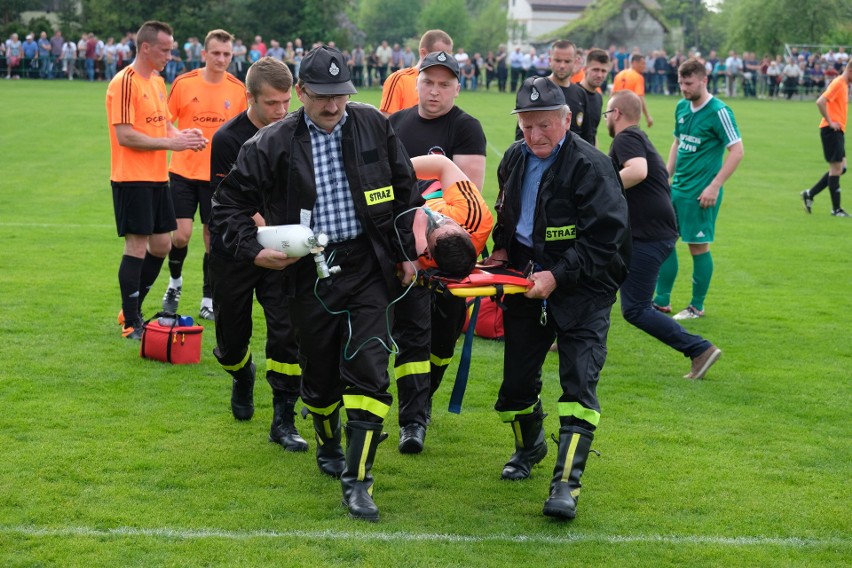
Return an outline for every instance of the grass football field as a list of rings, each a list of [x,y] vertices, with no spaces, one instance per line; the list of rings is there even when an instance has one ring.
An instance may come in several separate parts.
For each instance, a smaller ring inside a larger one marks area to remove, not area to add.
[[[175,367],[139,358],[138,343],[122,339],[115,318],[120,305],[116,274],[123,242],[115,236],[109,182],[109,154],[103,82],[0,82],[0,453],[0,566],[402,566],[849,566],[852,561],[851,435],[852,303],[852,221],[830,217],[828,191],[819,196],[812,216],[804,214],[798,194],[826,170],[818,138],[818,113],[812,101],[732,101],[744,142],[746,158],[727,186],[713,251],[715,271],[704,318],[685,325],[719,345],[725,353],[703,382],[684,380],[690,361],[624,322],[614,306],[608,356],[598,391],[604,411],[584,478],[577,520],[566,524],[542,517],[556,447],[526,482],[502,482],[499,473],[513,449],[512,435],[492,409],[501,374],[503,344],[478,339],[462,414],[445,412],[456,363],[437,397],[423,455],[405,457],[397,452],[396,406],[385,424],[390,436],[376,456],[374,496],[383,516],[378,524],[351,521],[340,504],[340,484],[317,471],[309,420],[298,423],[312,450],[293,455],[266,441],[272,400],[259,368],[254,420],[237,424],[229,413],[230,380],[213,358],[214,328],[206,321],[201,364]],[[457,103],[482,121],[489,141],[485,193],[490,204],[496,195],[494,170],[513,136],[512,95],[464,92]],[[200,297],[202,244],[198,221],[186,265],[182,312],[196,317]],[[649,97],[656,124],[647,132],[665,158],[670,147],[675,98]],[[547,432],[557,432],[557,361],[551,354],[544,369]],[[689,302],[691,264],[681,243],[681,272],[672,300],[677,311]],[[264,328],[256,308],[254,354],[262,368]],[[144,307],[151,315],[166,288],[165,269]],[[378,104],[379,92],[373,89],[355,98]],[[610,137],[601,129],[599,146],[607,150]]]

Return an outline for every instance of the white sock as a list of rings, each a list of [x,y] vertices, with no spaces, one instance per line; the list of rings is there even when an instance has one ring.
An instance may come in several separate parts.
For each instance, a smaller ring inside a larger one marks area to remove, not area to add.
[[[170,277],[169,287],[172,288],[179,289],[177,288],[182,288],[182,276],[176,279]]]
[[[206,307],[211,310],[213,309],[213,302],[212,298],[207,297],[203,297],[201,301],[201,306],[199,307],[203,308]]]

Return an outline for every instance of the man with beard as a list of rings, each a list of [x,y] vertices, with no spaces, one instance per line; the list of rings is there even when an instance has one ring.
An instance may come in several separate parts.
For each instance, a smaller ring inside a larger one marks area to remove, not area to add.
[[[679,85],[684,98],[676,105],[674,139],[668,158],[667,170],[672,179],[672,199],[677,218],[680,237],[688,246],[693,262],[692,285],[692,299],[686,308],[674,316],[674,319],[696,319],[704,316],[704,303],[713,272],[713,262],[709,248],[714,239],[716,218],[723,198],[723,185],[735,171],[743,156],[743,144],[731,108],[707,91],[707,73],[705,65],[696,59],[690,59],[679,66]],[[654,305],[665,313],[671,313],[670,298],[678,270],[677,254],[674,250],[662,265],[657,283]]]

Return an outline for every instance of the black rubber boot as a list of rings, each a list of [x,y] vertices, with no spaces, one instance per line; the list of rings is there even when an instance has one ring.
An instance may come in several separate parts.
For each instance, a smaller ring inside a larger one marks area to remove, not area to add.
[[[308,450],[308,444],[300,435],[295,425],[295,407],[298,397],[294,396],[288,396],[282,392],[273,392],[273,417],[270,429],[269,438],[270,441],[281,445],[286,451],[303,452]]]
[[[544,414],[539,402],[533,413],[525,415],[517,415],[511,423],[515,437],[515,451],[503,469],[501,477],[507,480],[521,480],[529,477],[532,467],[543,459],[547,454],[547,446],[543,426]]]
[[[556,463],[550,489],[550,495],[545,503],[543,511],[544,515],[563,519],[575,519],[578,498],[581,486],[580,478],[585,468],[594,435],[593,432],[577,426],[563,424],[560,430]]]
[[[317,442],[316,457],[317,465],[322,473],[339,479],[346,465],[341,443],[341,429],[339,407],[329,415],[312,414],[314,428]]]
[[[341,481],[343,493],[343,503],[349,510],[350,517],[375,522],[379,520],[379,511],[372,498],[373,477],[371,471],[378,444],[388,437],[382,432],[383,424],[358,421],[348,421],[346,427],[346,467],[341,477]]]
[[[255,364],[250,362],[237,371],[229,371],[233,378],[231,400],[231,407],[234,418],[238,420],[250,420],[254,414],[253,394],[253,390],[255,379]]]

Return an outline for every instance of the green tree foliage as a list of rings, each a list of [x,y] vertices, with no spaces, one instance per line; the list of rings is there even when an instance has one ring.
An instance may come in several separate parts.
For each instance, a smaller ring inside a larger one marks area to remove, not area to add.
[[[829,43],[831,38],[844,22],[839,15],[850,11],[849,4],[844,0],[738,0],[724,2],[723,11],[729,12],[729,32],[726,44],[733,49],[772,53],[783,53],[784,43],[813,44]]]
[[[464,47],[469,53],[470,49],[468,43],[470,39],[469,35],[471,28],[471,19],[464,0],[429,0],[421,12],[417,23],[418,30],[441,29],[448,33],[453,38],[454,46]]]
[[[404,40],[418,35],[418,29],[429,29],[427,28],[418,28],[417,23],[420,12],[420,4],[417,0],[413,1],[407,0],[361,0],[358,22],[360,28],[365,32],[368,43],[374,46],[386,39],[390,44],[404,42]]]
[[[0,0],[0,34],[2,34],[0,41],[4,41],[13,33],[18,33],[22,42],[25,32],[25,28],[20,20],[20,13],[26,9],[26,0]]]
[[[82,14],[76,18],[63,23],[63,30],[72,27],[82,27],[84,31],[92,31],[99,35],[118,35],[128,31],[135,31],[145,20],[156,19],[169,23],[175,29],[175,38],[181,43],[190,36],[196,36],[202,39],[211,29],[222,28],[243,38],[248,45],[254,36],[259,34],[268,42],[272,37],[283,43],[300,36],[306,46],[318,40],[345,43],[346,35],[339,25],[338,15],[343,13],[346,0],[279,0],[275,2],[264,0],[149,0],[145,2],[127,2],[123,0],[82,0]]]
[[[706,41],[705,36],[713,36],[712,30],[706,25],[710,14],[704,0],[658,0],[667,21],[675,25],[680,25],[683,30],[683,37],[687,47],[696,47],[702,50],[707,50],[716,47]]]
[[[0,25],[5,26],[18,21],[20,16],[20,13],[26,9],[27,4],[26,0],[0,0]],[[4,42],[7,38],[3,38]]]
[[[54,31],[53,24],[45,17],[42,16],[30,19],[27,25],[27,29],[34,34],[36,40],[38,40],[41,31],[45,31],[50,38]]]
[[[468,53],[480,52],[483,56],[489,51],[496,51],[499,44],[507,42],[508,38],[507,26],[508,26],[505,4],[502,0],[489,0],[474,19],[469,35],[468,48]]]

